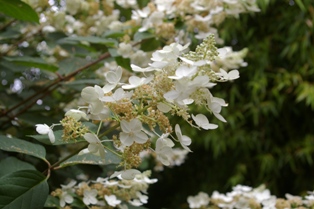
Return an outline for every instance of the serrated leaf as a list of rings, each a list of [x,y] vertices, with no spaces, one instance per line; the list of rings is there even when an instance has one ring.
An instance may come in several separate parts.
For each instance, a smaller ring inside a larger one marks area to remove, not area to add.
[[[34,166],[26,162],[20,160],[14,157],[9,157],[5,159],[4,158],[1,162],[0,160],[0,177],[1,177],[10,173],[12,173],[16,171],[23,170],[36,170]]]
[[[0,149],[3,150],[11,152],[16,152],[31,155],[38,158],[45,160],[46,151],[44,147],[38,144],[36,144],[23,140],[15,138],[9,138],[3,135],[0,135]]]
[[[108,39],[94,36],[90,36],[86,37],[76,36],[78,37],[69,37],[61,39],[57,42],[60,44],[77,44],[79,42],[86,42],[94,44],[99,44],[104,45],[109,47],[113,47],[117,45],[117,42],[113,39]]]
[[[47,63],[43,59],[36,57],[18,56],[20,57],[5,57],[5,59],[16,64],[25,66],[39,68],[44,70],[48,70],[49,71],[54,72],[58,70],[58,67]]]
[[[99,165],[118,164],[119,164],[121,160],[118,156],[114,154],[110,151],[105,148],[107,152],[106,151],[105,159],[103,159],[99,156],[94,155],[89,153],[87,154],[80,155],[76,155],[72,157],[60,164],[60,167],[64,167],[77,164],[84,164]]]
[[[1,5],[0,9],[0,13],[7,15],[19,20],[34,22],[39,23],[39,18],[37,13],[27,4],[19,0],[0,0],[0,5]]]
[[[9,174],[4,176],[0,180],[0,209],[4,208],[5,209],[15,209],[19,208],[28,209],[42,209],[45,203],[46,199],[48,195],[49,188],[45,176],[38,171],[34,170],[21,170]]]

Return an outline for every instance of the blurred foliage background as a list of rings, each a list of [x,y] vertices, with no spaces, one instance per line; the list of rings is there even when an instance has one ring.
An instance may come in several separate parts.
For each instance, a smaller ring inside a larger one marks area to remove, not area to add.
[[[214,88],[213,93],[218,97],[224,98],[229,104],[228,108],[223,109],[223,115],[229,123],[214,122],[219,123],[219,129],[203,132],[192,130],[187,124],[183,130],[193,139],[192,150],[184,164],[173,168],[165,168],[163,172],[154,172],[152,176],[158,178],[159,182],[149,188],[149,208],[188,208],[186,197],[202,191],[210,194],[215,190],[227,192],[238,183],[254,187],[265,184],[275,196],[282,196],[286,193],[300,195],[314,188],[314,169],[313,165],[314,143],[314,29],[314,4],[312,0],[258,0],[261,12],[250,15],[243,15],[236,19],[229,19],[219,26],[221,36],[227,46],[232,46],[236,51],[247,47],[249,51],[246,60],[249,66],[240,69],[240,79]],[[87,72],[82,72],[73,81],[64,80],[57,85],[58,91],[50,90],[33,100],[37,105],[20,103],[20,107],[0,120],[0,132],[22,138],[33,133],[35,124],[43,122],[49,124],[60,121],[64,113],[59,108],[65,108],[67,104],[79,96],[80,90],[87,85],[93,85],[100,82],[92,73],[102,65],[97,63]],[[56,66],[44,63],[39,60],[11,60],[6,58],[6,54],[0,54],[1,78],[0,92],[1,108],[17,104],[35,93],[48,80],[52,80],[52,72],[56,72]],[[56,43],[54,41],[66,37],[61,33],[52,33],[47,35],[36,36],[28,41],[40,43],[44,38],[49,46],[60,44],[67,50],[76,52],[70,57],[60,58],[58,63],[60,78],[77,68],[91,62],[81,58],[89,55],[91,59],[95,59],[109,48],[110,43],[85,46],[70,42]],[[64,179],[84,173],[93,178],[106,173],[106,169],[97,166],[77,165],[53,173],[50,184],[53,188],[64,183]],[[18,30],[21,25],[16,24],[11,29],[1,34],[1,43],[13,43],[13,47],[21,46],[22,42],[14,44],[14,40],[24,40]],[[36,50],[22,45],[19,49],[25,57],[40,57]],[[60,150],[47,146],[51,154],[48,158],[57,158],[62,154]],[[17,154],[0,152],[0,159],[10,155],[21,157]],[[47,71],[39,71],[26,65],[34,64]],[[40,169],[42,165],[34,159],[28,159]],[[119,34],[108,34],[108,38]],[[23,89],[23,95],[17,93]]]
[[[240,78],[233,83],[224,84],[212,90],[219,96],[226,99],[230,106],[222,111],[228,123],[220,123],[219,128],[213,131],[205,132],[194,131],[190,134],[193,141],[192,153],[188,154],[188,159],[182,166],[166,170],[158,175],[159,183],[152,186],[150,191],[151,197],[150,202],[152,207],[157,208],[164,206],[168,208],[173,208],[180,202],[182,207],[186,207],[185,198],[189,195],[196,195],[200,190],[210,194],[215,190],[222,192],[230,192],[232,185],[241,184],[256,187],[264,183],[273,194],[283,198],[286,193],[301,195],[314,189],[314,169],[313,165],[314,149],[314,29],[314,4],[312,0],[297,1],[289,0],[271,1],[259,0],[259,5],[262,11],[253,15],[240,16],[239,19],[229,19],[222,24],[220,32],[226,46],[232,46],[235,50],[247,47],[249,51],[246,59],[248,67],[240,69]]]

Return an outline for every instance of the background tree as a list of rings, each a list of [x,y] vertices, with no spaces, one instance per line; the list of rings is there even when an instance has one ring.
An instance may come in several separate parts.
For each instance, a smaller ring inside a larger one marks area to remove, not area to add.
[[[224,97],[229,104],[228,108],[224,110],[228,124],[221,123],[218,129],[209,133],[192,132],[198,140],[193,148],[194,152],[189,154],[187,160],[183,165],[164,172],[159,176],[160,184],[152,186],[150,193],[156,198],[161,190],[165,201],[159,205],[160,199],[150,199],[152,205],[165,206],[172,209],[178,202],[185,203],[185,196],[196,195],[200,190],[210,194],[216,190],[223,192],[230,191],[232,186],[240,184],[256,187],[264,183],[277,197],[283,197],[287,193],[298,195],[304,194],[313,187],[314,181],[313,177],[314,131],[313,127],[314,89],[313,79],[314,67],[314,31],[313,27],[314,17],[314,6],[312,1],[262,1],[258,2],[263,11],[250,16],[241,16],[237,19],[229,19],[222,24],[220,29],[225,45],[229,45],[236,49],[248,48],[248,53],[246,59],[248,66],[240,69],[240,78],[234,82],[226,89],[217,90],[220,96]]]

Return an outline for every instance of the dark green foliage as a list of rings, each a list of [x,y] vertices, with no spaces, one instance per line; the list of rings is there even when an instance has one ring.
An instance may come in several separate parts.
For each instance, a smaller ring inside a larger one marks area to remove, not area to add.
[[[240,69],[240,78],[234,82],[214,87],[213,94],[225,99],[230,105],[222,111],[228,123],[224,124],[220,123],[217,130],[203,132],[195,131],[189,133],[194,142],[193,153],[189,154],[187,162],[181,167],[166,171],[158,184],[152,186],[151,197],[151,208],[159,208],[163,206],[167,208],[173,208],[179,203],[184,203],[187,208],[186,195],[196,195],[200,190],[210,194],[215,190],[222,192],[230,191],[231,187],[237,184],[242,184],[255,187],[264,184],[277,196],[282,197],[287,193],[298,195],[304,194],[308,190],[312,191],[314,186],[313,172],[314,140],[313,120],[314,116],[314,47],[314,5],[312,1],[269,1],[262,1],[258,1],[264,10],[253,15],[242,15],[239,20],[235,19],[228,19],[221,27],[221,33],[226,45],[230,45],[236,50],[246,47],[250,50],[247,57],[248,67]],[[157,190],[162,194],[169,190],[169,195],[163,195],[163,198],[152,199],[158,197]],[[187,126],[185,131],[191,130]],[[219,94],[214,92],[224,92]]]

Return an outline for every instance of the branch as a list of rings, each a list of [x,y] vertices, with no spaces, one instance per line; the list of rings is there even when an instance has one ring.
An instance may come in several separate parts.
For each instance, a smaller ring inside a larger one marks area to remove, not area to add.
[[[4,122],[0,125],[0,128],[2,128],[4,124],[8,124],[8,122],[12,119],[28,110],[31,107],[35,104],[37,100],[42,98],[44,97],[58,86],[61,82],[66,81],[77,75],[79,73],[107,58],[111,56],[110,55],[109,52],[105,52],[107,53],[102,54],[98,59],[87,64],[80,68],[79,68],[66,76],[62,77],[60,76],[56,79],[50,84],[38,92],[35,93],[31,96],[25,99],[19,103],[12,107],[2,113],[1,112],[0,118],[5,116],[9,118],[9,120]],[[25,108],[24,108],[12,116],[7,115],[14,110],[20,107],[21,106],[25,106]],[[25,104],[31,102],[31,103],[26,106],[25,105]]]

